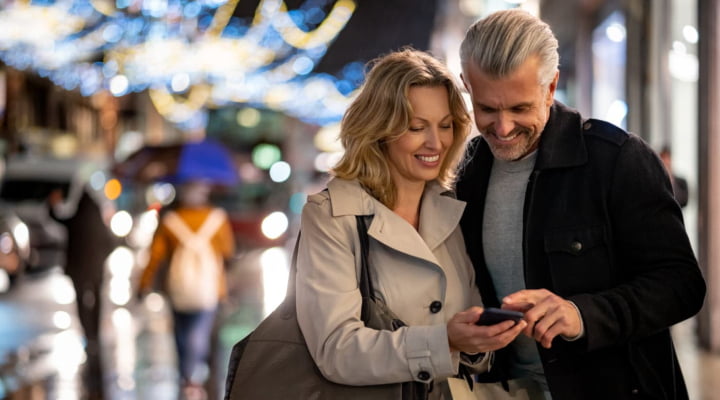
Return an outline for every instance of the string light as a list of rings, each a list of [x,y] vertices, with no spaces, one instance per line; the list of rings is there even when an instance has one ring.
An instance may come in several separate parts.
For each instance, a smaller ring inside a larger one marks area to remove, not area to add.
[[[158,112],[171,122],[181,124],[196,120],[210,108],[238,102],[278,110],[305,121],[322,125],[339,121],[360,82],[313,72],[332,42],[344,28],[354,13],[357,4],[352,0],[308,0],[292,11],[282,0],[261,0],[250,22],[232,16],[240,0],[198,1],[187,0],[155,1],[68,0],[43,3],[5,2],[0,10],[0,59],[16,69],[31,69],[69,90],[79,90],[85,97],[106,89],[116,96],[147,90]],[[102,62],[89,62],[100,55]]]

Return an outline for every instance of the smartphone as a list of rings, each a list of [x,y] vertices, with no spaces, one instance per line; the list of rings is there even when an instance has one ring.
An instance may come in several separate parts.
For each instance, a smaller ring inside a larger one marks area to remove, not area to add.
[[[521,312],[490,307],[485,309],[484,310],[476,324],[485,326],[490,325],[494,325],[503,322],[507,320],[512,320],[516,323],[520,321],[523,317],[525,315]]]

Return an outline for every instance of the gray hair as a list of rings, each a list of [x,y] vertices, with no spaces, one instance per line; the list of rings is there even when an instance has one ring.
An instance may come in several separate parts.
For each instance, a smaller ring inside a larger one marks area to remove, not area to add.
[[[528,59],[533,56],[539,56],[540,65],[538,78],[541,85],[545,86],[550,84],[558,71],[559,59],[557,40],[549,26],[538,18],[521,9],[510,9],[496,12],[475,22],[467,31],[460,48],[460,57],[463,70],[473,63],[485,73],[498,78],[507,76]]]

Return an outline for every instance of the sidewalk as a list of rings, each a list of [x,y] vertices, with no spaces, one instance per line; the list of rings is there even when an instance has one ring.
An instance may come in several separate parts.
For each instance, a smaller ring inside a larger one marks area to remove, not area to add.
[[[8,292],[0,294],[0,399],[12,396],[12,400],[37,399],[75,399],[80,389],[78,370],[84,361],[83,340],[74,301],[74,290],[70,281],[59,269],[52,269],[25,276],[18,285]]]
[[[172,317],[165,298],[157,293],[152,293],[141,303],[131,302],[124,307],[114,306],[108,300],[104,311],[103,331],[106,392],[108,400],[177,400],[179,383],[176,362],[175,345],[172,330]],[[262,305],[260,300],[261,286],[257,254],[251,253],[238,258],[228,273],[229,289],[230,296],[227,302],[221,306],[218,313],[206,388],[209,400],[222,399],[230,352],[233,345],[254,329],[261,319]]]

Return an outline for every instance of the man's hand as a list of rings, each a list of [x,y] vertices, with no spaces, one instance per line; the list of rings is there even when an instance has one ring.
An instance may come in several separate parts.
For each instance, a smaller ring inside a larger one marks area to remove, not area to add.
[[[527,325],[522,332],[526,335],[533,338],[546,348],[550,348],[553,340],[556,336],[562,335],[571,339],[581,334],[582,322],[578,310],[568,301],[545,289],[522,290],[507,296],[503,300],[502,308],[524,312]]]
[[[507,321],[491,326],[479,326],[475,324],[483,310],[481,307],[472,307],[456,314],[448,321],[447,326],[448,338],[451,350],[456,351],[461,351],[470,354],[493,351],[506,347],[511,342],[519,335],[526,326],[526,322],[522,320],[516,324],[512,321]]]

